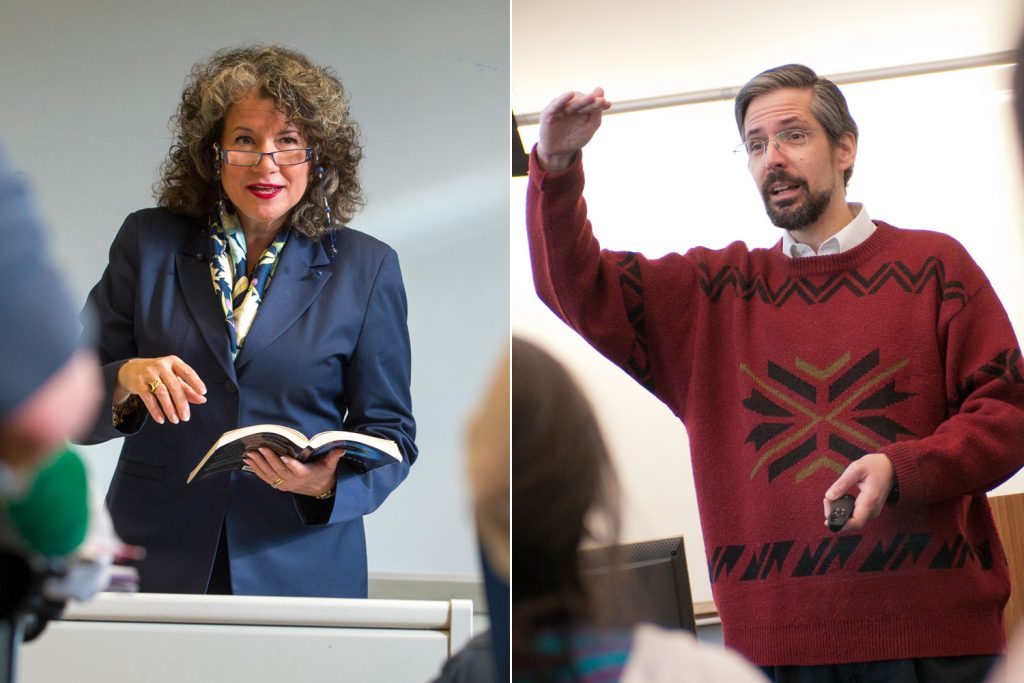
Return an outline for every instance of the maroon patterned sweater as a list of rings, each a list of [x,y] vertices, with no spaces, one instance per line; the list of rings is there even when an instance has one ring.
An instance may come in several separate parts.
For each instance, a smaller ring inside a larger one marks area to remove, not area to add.
[[[901,230],[880,222],[870,239],[843,254],[797,259],[784,257],[780,247],[750,250],[738,242],[720,250],[699,248],[653,260],[636,253],[601,250],[586,216],[581,162],[562,174],[544,174],[533,157],[528,192],[528,233],[536,289],[543,302],[593,346],[663,401],[687,426],[712,588],[727,643],[758,665],[810,665],[887,659],[998,653],[1005,647],[1002,612],[1010,590],[1007,564],[985,494],[1024,465],[1024,371],[1019,346],[1005,312],[985,275],[955,239],[933,232]],[[899,496],[860,532],[831,534],[823,524],[822,501],[825,491],[852,460],[871,452],[885,452],[894,465]]]

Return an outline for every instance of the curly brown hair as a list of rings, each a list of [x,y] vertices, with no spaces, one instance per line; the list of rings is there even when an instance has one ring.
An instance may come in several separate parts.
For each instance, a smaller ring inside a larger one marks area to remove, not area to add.
[[[343,226],[364,203],[357,173],[362,150],[358,127],[350,118],[348,103],[342,84],[331,69],[319,66],[300,53],[278,46],[252,46],[219,50],[209,60],[194,65],[180,104],[170,123],[175,139],[161,168],[161,177],[154,189],[158,204],[175,213],[198,217],[208,215],[218,199],[213,144],[219,140],[228,108],[254,92],[269,98],[298,126],[315,155],[315,162],[310,165],[310,180],[305,195],[292,211],[288,221],[290,228],[316,240],[328,233],[324,208],[324,193],[331,210],[332,230]],[[323,191],[316,170],[317,165],[323,168]]]

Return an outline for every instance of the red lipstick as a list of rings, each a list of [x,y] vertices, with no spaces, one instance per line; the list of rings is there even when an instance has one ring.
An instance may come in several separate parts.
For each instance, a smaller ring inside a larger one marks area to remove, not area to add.
[[[271,199],[281,192],[284,186],[254,184],[246,187],[248,191],[258,198],[263,199]]]

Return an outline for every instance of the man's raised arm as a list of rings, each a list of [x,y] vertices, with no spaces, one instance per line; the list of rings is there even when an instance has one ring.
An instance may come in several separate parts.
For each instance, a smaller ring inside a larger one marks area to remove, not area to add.
[[[602,113],[612,107],[611,102],[605,99],[603,88],[595,88],[591,93],[567,92],[554,99],[541,113],[540,122],[540,132],[536,155],[542,169],[550,173],[557,173],[566,170],[574,161],[578,152],[589,142],[601,124]]]

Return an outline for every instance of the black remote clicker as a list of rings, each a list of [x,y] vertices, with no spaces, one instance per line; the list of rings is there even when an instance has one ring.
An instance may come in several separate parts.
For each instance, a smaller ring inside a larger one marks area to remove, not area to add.
[[[831,510],[827,522],[828,527],[831,531],[836,532],[840,531],[853,514],[855,499],[854,495],[846,494],[841,497],[832,503]]]

